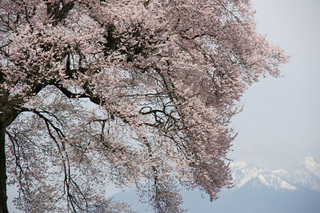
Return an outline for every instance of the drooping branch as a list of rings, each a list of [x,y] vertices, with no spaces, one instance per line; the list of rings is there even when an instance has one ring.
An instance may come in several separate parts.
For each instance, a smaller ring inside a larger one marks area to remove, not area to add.
[[[73,211],[77,213],[77,209],[84,210],[82,207],[81,201],[74,195],[75,191],[79,193],[81,197],[85,202],[85,206],[88,206],[88,203],[86,197],[83,193],[82,190],[76,182],[72,177],[72,175],[70,159],[67,148],[66,143],[67,138],[61,127],[58,127],[52,120],[44,115],[47,114],[55,119],[60,125],[64,125],[55,115],[47,111],[41,111],[34,109],[23,108],[22,110],[25,112],[29,111],[34,113],[45,122],[45,124],[48,133],[51,139],[53,140],[60,155],[64,173],[64,191],[67,197],[68,204]]]

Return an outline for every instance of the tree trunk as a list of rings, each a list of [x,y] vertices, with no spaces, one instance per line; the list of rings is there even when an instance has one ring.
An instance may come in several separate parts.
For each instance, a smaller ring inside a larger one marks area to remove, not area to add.
[[[6,172],[6,164],[5,145],[5,126],[0,119],[0,213],[8,213],[7,204],[7,198],[6,179],[7,179]]]

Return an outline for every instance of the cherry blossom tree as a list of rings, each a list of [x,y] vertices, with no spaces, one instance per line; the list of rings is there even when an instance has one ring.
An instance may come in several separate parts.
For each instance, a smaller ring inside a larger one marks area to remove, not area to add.
[[[217,198],[217,194],[223,187],[231,187],[232,183],[226,155],[236,134],[229,126],[230,120],[238,111],[238,102],[244,92],[250,85],[266,75],[279,77],[279,66],[289,59],[278,47],[270,45],[264,36],[257,33],[250,0],[41,0],[0,0],[0,190],[0,212],[7,212],[6,184],[15,184],[19,189],[19,196],[16,200],[17,207],[27,212],[130,212],[129,206],[104,198],[105,185],[114,184],[120,187],[131,185],[136,186],[141,196],[142,201],[149,202],[157,212],[183,212],[179,205],[183,202],[179,192],[181,186],[188,189],[197,188],[210,195],[211,201]]]

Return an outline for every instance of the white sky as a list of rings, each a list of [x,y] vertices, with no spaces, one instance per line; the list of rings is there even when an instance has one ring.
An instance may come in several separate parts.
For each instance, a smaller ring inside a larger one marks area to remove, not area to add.
[[[306,156],[312,156],[320,161],[320,37],[320,0],[252,0],[253,6],[257,10],[256,17],[258,24],[258,30],[267,35],[272,44],[277,44],[292,56],[290,63],[281,68],[284,77],[276,79],[270,77],[257,83],[250,88],[243,98],[244,111],[234,118],[233,127],[240,132],[234,143],[233,151],[229,156],[237,161],[245,161],[263,165],[271,169],[277,169],[282,168],[291,170],[297,168]]]

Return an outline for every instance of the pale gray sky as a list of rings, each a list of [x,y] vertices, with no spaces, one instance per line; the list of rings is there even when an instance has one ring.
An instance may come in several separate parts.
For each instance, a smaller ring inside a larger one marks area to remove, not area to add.
[[[243,98],[244,110],[234,119],[233,126],[240,133],[234,142],[233,151],[229,156],[238,161],[246,161],[264,165],[271,169],[296,169],[306,156],[312,156],[320,161],[320,11],[320,0],[252,0],[254,7],[257,11],[256,16],[259,31],[267,35],[271,43],[277,44],[288,53],[292,55],[290,62],[281,68],[284,77],[276,79],[270,77],[257,83],[250,88]]]

